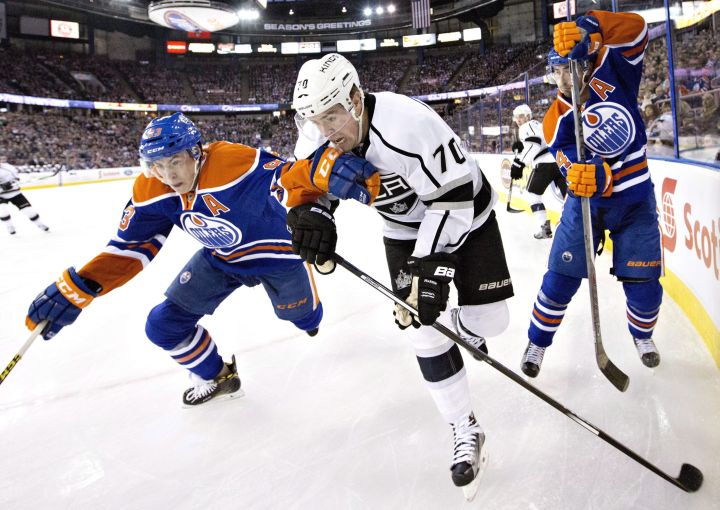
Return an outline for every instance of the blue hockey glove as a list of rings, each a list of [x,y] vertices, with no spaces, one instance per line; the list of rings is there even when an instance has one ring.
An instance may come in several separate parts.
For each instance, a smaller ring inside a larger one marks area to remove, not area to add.
[[[48,340],[57,334],[63,327],[71,324],[75,321],[82,310],[96,297],[99,290],[95,291],[89,288],[88,284],[76,273],[75,269],[71,267],[62,274],[58,281],[50,285],[41,293],[35,299],[30,305],[26,319],[26,325],[31,331],[43,320],[49,321],[42,333],[44,339]]]
[[[452,256],[445,253],[434,253],[421,258],[412,257],[408,258],[408,264],[413,276],[413,284],[411,294],[406,301],[417,308],[420,322],[424,325],[432,325],[446,308],[450,290],[450,283],[454,277],[455,267]]]
[[[368,161],[351,153],[342,153],[333,148],[327,148],[323,150],[318,150],[313,158],[311,168],[311,179],[316,186],[323,191],[328,192],[341,199],[353,199],[367,205],[371,204],[379,192],[380,178],[376,168]]]

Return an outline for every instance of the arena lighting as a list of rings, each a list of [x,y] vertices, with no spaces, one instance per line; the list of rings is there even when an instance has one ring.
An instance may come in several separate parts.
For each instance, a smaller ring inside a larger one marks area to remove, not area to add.
[[[213,53],[215,50],[215,45],[212,43],[188,43],[188,51],[192,53]]]
[[[366,16],[370,16],[372,13],[372,9],[368,7],[367,7],[363,10],[363,14]]]
[[[393,13],[394,13],[396,9],[394,5],[392,4],[390,4],[387,8],[388,13],[392,14]]]
[[[148,7],[148,16],[151,21],[168,28],[180,30],[187,32],[196,32],[203,31],[210,32],[222,30],[236,24],[239,20],[237,13],[224,1],[206,0],[160,0],[162,1],[151,2]]]
[[[255,20],[259,19],[260,15],[258,10],[252,9],[240,9],[237,13],[240,20]]]
[[[347,11],[346,7],[344,6],[343,6],[341,11],[342,13],[346,13]]]
[[[379,6],[381,7],[377,7],[375,11],[377,15],[379,15],[383,14],[384,10],[383,7]]]

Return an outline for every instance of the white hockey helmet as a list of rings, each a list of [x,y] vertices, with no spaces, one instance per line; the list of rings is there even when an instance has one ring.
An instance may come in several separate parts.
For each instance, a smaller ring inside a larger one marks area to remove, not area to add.
[[[353,86],[361,90],[358,74],[353,65],[342,55],[335,53],[330,53],[319,59],[310,60],[304,63],[299,72],[293,96],[292,108],[296,110],[299,117],[306,118],[312,117],[324,112],[336,104],[340,104],[348,111],[352,109],[352,100],[351,93]]]
[[[527,104],[522,104],[518,106],[513,110],[513,119],[517,121],[520,115],[527,116],[528,120],[532,118],[532,112],[530,108]]]
[[[364,108],[364,95],[359,83],[359,77],[353,65],[343,55],[332,53],[318,59],[307,61],[300,69],[294,92],[292,107],[296,110],[295,121],[301,133],[310,140],[325,139],[337,148],[346,151],[351,149],[362,143],[363,132],[362,127]],[[352,91],[355,86],[359,92],[361,109],[358,114],[353,102]],[[348,127],[353,124],[357,126],[357,134],[349,134]]]

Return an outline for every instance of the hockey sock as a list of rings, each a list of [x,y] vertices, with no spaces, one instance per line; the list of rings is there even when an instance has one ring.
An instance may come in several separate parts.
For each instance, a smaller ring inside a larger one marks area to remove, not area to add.
[[[623,287],[626,295],[627,303],[627,313],[628,327],[633,338],[642,339],[646,339],[651,338],[658,318],[663,291],[658,279],[642,282],[623,282]]]
[[[543,226],[547,219],[546,209],[542,201],[541,196],[533,193],[528,193],[528,201],[534,218],[538,221],[539,225]]]
[[[429,391],[442,417],[449,423],[454,423],[471,412],[470,392],[463,360],[458,346],[448,340],[442,339],[439,345],[435,342],[435,346],[429,345],[426,338],[414,343],[417,360]],[[417,336],[425,335],[422,330],[416,330]]]
[[[25,207],[20,210],[28,217],[28,219],[31,221],[39,228],[43,230],[47,230],[49,228],[40,220],[39,213],[35,212],[31,205],[30,207]]]
[[[146,334],[151,341],[163,349],[180,365],[202,378],[208,380],[215,378],[223,368],[224,364],[215,344],[208,332],[196,322],[203,316],[190,313],[166,299],[165,301],[151,310],[146,323]]]
[[[553,338],[561,323],[568,305],[580,286],[581,279],[565,275],[549,270],[544,275],[542,286],[534,304],[528,331],[528,337],[532,343],[540,347],[546,347],[552,344]]]

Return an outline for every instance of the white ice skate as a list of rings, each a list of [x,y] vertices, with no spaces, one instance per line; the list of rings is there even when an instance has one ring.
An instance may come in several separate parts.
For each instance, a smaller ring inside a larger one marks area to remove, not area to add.
[[[650,368],[654,368],[658,366],[660,362],[660,355],[652,339],[653,338],[641,339],[634,338],[634,342],[639,355],[644,365]]]
[[[464,496],[467,501],[472,501],[477,493],[480,479],[487,465],[488,455],[484,446],[485,440],[485,435],[472,413],[467,417],[452,425],[454,434],[454,449],[453,462],[451,469],[453,483],[463,489]]]

